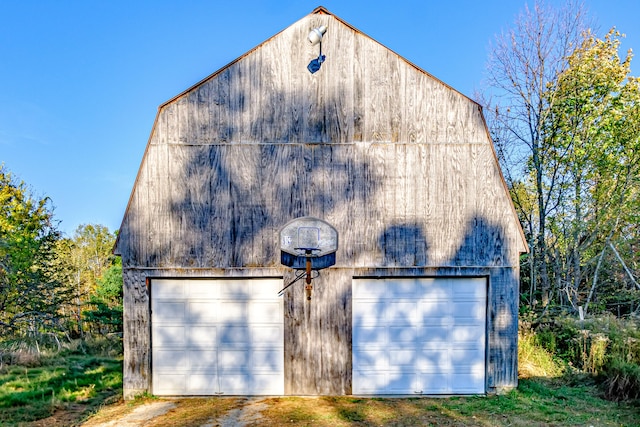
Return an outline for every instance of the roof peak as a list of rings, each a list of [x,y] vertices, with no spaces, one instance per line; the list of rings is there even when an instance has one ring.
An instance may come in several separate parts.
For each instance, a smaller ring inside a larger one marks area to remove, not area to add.
[[[323,6],[317,6],[312,12],[312,14],[324,14],[331,15],[331,13]]]

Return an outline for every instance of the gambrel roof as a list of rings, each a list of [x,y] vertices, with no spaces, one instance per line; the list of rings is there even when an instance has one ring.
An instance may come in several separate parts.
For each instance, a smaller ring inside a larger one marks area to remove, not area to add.
[[[412,265],[464,265],[481,262],[493,265],[518,262],[514,255],[528,249],[496,157],[480,105],[361,32],[321,7],[160,106],[122,223],[116,249],[126,263],[171,266],[180,265],[229,267],[247,265],[277,265],[273,241],[278,229],[296,215],[322,216],[344,231],[342,254],[357,265],[393,263],[381,246],[397,247],[400,241],[411,240],[408,247],[428,246],[428,253],[405,260]],[[306,67],[318,54],[318,47],[307,43],[308,31],[323,24],[328,28],[321,47],[326,59],[318,73],[311,74]],[[393,225],[418,227],[424,239],[401,233],[387,234]],[[465,245],[479,247],[472,255],[458,249]],[[220,246],[241,245],[221,256]],[[468,231],[482,227],[495,230],[487,234]]]

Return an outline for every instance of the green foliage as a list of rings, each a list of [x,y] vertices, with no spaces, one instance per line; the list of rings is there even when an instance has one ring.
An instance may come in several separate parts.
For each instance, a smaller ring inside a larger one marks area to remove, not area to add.
[[[62,313],[58,310],[70,297],[56,268],[55,246],[60,234],[53,224],[53,214],[47,198],[38,199],[33,197],[24,183],[16,181],[8,171],[1,165],[0,170],[0,339],[24,338],[33,342],[38,352],[39,341],[43,334],[62,329]]]
[[[522,260],[521,277],[522,313],[533,311],[539,315],[557,307],[577,313],[581,305],[584,312],[597,314],[608,311],[619,316],[640,313],[640,252],[637,247],[640,237],[640,79],[631,75],[631,51],[622,56],[619,52],[621,35],[613,28],[601,39],[587,28],[586,10],[577,2],[567,2],[564,7],[548,7],[536,1],[532,9],[526,8],[516,20],[513,28],[498,37],[490,59],[489,76],[492,92],[488,97],[495,104],[486,110],[491,132],[530,251]]]
[[[83,311],[84,316],[91,329],[103,335],[110,333],[121,333],[123,322],[123,305],[122,307],[123,289],[122,268],[120,258],[116,258],[113,265],[106,270],[102,277],[96,279],[97,285],[95,292],[90,298],[87,310]]]
[[[555,177],[557,191],[551,195],[558,207],[549,218],[552,234],[549,238],[557,280],[567,284],[565,293],[571,306],[584,305],[586,312],[601,278],[605,251],[640,237],[621,233],[630,224],[637,222],[639,180],[640,176],[640,131],[638,113],[640,95],[638,79],[630,76],[631,54],[622,61],[618,54],[621,34],[612,29],[602,40],[587,32],[583,41],[567,59],[568,66],[549,86],[546,94],[550,107],[544,130],[545,142],[555,155],[550,159],[554,164],[547,172]]]
[[[640,399],[640,364],[626,362],[618,360],[614,360],[607,368],[602,378],[602,386],[607,399],[617,401],[624,401],[636,399]]]
[[[118,324],[119,312],[116,291],[110,288],[117,288],[117,274],[115,265],[120,261],[111,254],[116,235],[101,225],[85,224],[77,227],[72,238],[63,240],[59,243],[57,255],[61,263],[60,267],[65,274],[67,284],[74,297],[72,302],[65,308],[72,315],[68,317],[69,322],[68,327],[73,337],[83,337],[86,332],[95,332],[101,334],[118,330]],[[110,314],[115,316],[114,321],[103,326],[101,322],[109,319]],[[103,278],[105,274],[109,276]]]
[[[625,320],[609,315],[583,321],[570,317],[558,316],[536,324],[535,332],[527,327],[527,321],[522,323],[526,326],[521,333],[519,354],[520,358],[520,369],[532,371],[529,365],[533,364],[538,372],[528,376],[548,376],[544,370],[547,362],[544,358],[533,359],[529,354],[537,354],[532,348],[539,347],[562,361],[569,369],[568,374],[587,374],[598,379],[607,398],[615,400],[638,399],[640,380],[640,331],[636,320]],[[551,377],[558,373],[553,372]]]
[[[543,377],[548,378],[561,376],[564,370],[563,365],[554,355],[554,354],[541,345],[538,340],[538,336],[532,331],[521,328],[518,344],[518,372],[520,378],[528,378]]]
[[[86,331],[102,335],[122,332],[122,281],[120,260],[112,255],[111,251],[116,235],[101,225],[83,225],[77,228],[72,239],[62,238],[54,224],[53,211],[47,198],[35,198],[25,184],[16,180],[5,167],[0,166],[0,345],[0,356],[31,353],[36,354],[47,348],[59,350],[63,341],[74,335],[83,337]]]
[[[86,406],[87,412],[96,407],[109,398],[119,395],[122,384],[122,366],[121,361],[108,358],[64,353],[57,356],[43,359],[39,367],[11,366],[0,370],[0,425],[11,425],[43,419],[51,415],[57,410],[64,409],[72,403],[81,403]]]

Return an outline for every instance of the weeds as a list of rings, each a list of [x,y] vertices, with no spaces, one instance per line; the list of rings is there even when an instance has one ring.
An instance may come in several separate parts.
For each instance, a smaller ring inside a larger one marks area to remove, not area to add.
[[[636,364],[623,361],[614,361],[608,368],[604,376],[602,383],[606,399],[618,401],[625,401],[629,400],[640,399],[640,366]]]
[[[567,316],[558,316],[536,324],[535,333],[533,328],[523,328],[520,337],[520,369],[524,376],[546,376],[551,372],[548,368],[552,365],[542,351],[546,351],[548,355],[555,354],[556,360],[567,367],[567,372],[574,376],[587,374],[598,381],[605,396],[609,399],[617,401],[640,399],[640,334],[637,321],[630,319],[619,319],[612,316],[605,316],[598,318],[591,318],[583,321]],[[526,370],[529,364],[540,369],[538,373],[527,374]]]
[[[530,330],[521,330],[519,335],[518,356],[518,373],[521,378],[544,377],[557,377],[562,375],[564,369],[561,362],[554,357],[551,353],[541,346],[537,344],[536,336],[534,332]]]
[[[80,402],[86,405],[87,410],[97,406],[107,398],[121,393],[122,382],[121,361],[103,357],[67,354],[60,354],[55,356],[41,357],[39,367],[19,366],[20,365],[6,366],[0,374],[0,425],[9,425],[13,423],[28,422],[44,418],[74,402]]]

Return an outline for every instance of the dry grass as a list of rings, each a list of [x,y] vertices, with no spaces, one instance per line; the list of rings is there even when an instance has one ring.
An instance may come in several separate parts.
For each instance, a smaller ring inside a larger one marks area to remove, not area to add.
[[[523,380],[520,388],[502,396],[475,397],[425,398],[358,398],[349,396],[333,397],[285,397],[254,399],[225,397],[209,398],[174,399],[175,407],[165,414],[141,424],[150,427],[173,427],[234,425],[232,421],[244,420],[247,426],[275,427],[288,426],[350,427],[359,426],[475,426],[483,427],[504,426],[572,426],[581,425],[614,426],[638,426],[638,407],[631,405],[619,405],[606,401],[595,395],[591,386],[579,386],[570,387],[537,380]],[[158,400],[142,399],[132,403],[122,403],[102,410],[82,427],[97,427],[103,422],[121,419],[139,405]],[[251,406],[259,406],[259,411],[251,410]],[[242,419],[248,412],[251,417]]]
[[[552,354],[536,343],[536,339],[533,333],[520,331],[519,335],[518,350],[518,373],[520,378],[552,378],[561,376],[563,372],[563,368],[559,362],[555,360]]]
[[[143,422],[144,427],[200,426],[209,423],[215,425],[215,420],[222,418],[230,410],[241,407],[243,399],[237,398],[212,398],[192,398],[170,399],[176,406],[161,416]],[[123,419],[141,406],[159,401],[159,399],[151,398],[141,398],[131,402],[120,401],[116,404],[108,406],[99,411],[81,426],[85,427],[98,427],[109,422]]]

